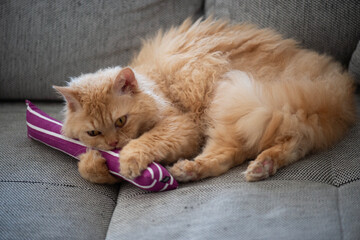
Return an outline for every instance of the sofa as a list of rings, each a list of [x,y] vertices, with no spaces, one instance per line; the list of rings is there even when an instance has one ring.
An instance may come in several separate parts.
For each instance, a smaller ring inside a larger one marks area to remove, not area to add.
[[[0,239],[270,239],[360,239],[360,121],[353,126],[344,139],[330,149],[309,155],[303,159],[279,171],[271,178],[257,182],[246,182],[242,173],[246,168],[247,162],[218,177],[180,185],[176,190],[155,193],[142,190],[127,182],[111,185],[101,185],[90,183],[80,177],[77,171],[77,160],[47,146],[27,138],[25,116],[26,107],[24,100],[29,99],[50,115],[58,119],[62,119],[63,100],[52,90],[52,85],[64,85],[69,78],[105,67],[119,65],[125,66],[140,47],[142,39],[153,36],[159,28],[167,29],[177,25],[190,16],[194,19],[202,17],[226,18],[233,22],[251,22],[260,26],[273,28],[285,36],[295,38],[301,46],[334,56],[353,75],[356,82],[360,85],[360,3],[356,0],[341,1],[279,0],[184,0],[180,1],[170,0],[119,1],[81,0],[1,0],[0,5],[0,159]],[[360,97],[357,91],[356,96],[358,111],[360,110]]]

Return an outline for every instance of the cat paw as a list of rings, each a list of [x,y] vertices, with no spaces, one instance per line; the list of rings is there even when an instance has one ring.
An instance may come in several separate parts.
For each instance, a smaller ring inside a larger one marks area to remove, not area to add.
[[[182,182],[194,181],[199,179],[197,172],[197,165],[195,161],[183,160],[176,162],[172,167],[169,167],[168,169],[171,174],[177,181]]]
[[[81,176],[85,179],[91,182],[101,184],[112,184],[120,181],[119,180],[119,179],[110,174],[110,173],[106,164],[106,159],[104,159],[101,155],[99,151],[95,150],[89,150],[85,153],[79,156],[80,160],[78,163],[78,170]]]
[[[127,152],[123,150],[120,154],[120,174],[126,178],[131,179],[133,179],[141,175],[142,171],[143,171],[148,167],[148,163],[142,159],[140,159],[140,154],[135,152]]]
[[[251,161],[245,173],[246,180],[250,182],[253,181],[257,181],[265,179],[272,175],[276,173],[276,167],[274,166],[274,162],[270,157],[266,157],[262,159],[257,159],[253,161]]]

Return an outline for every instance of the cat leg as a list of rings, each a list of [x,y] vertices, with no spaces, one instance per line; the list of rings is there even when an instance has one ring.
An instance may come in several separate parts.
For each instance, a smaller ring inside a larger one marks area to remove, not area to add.
[[[89,150],[85,153],[79,156],[80,160],[78,164],[78,170],[81,176],[85,179],[91,182],[101,184],[113,184],[120,181],[120,179],[111,175],[106,164],[106,160],[102,157],[99,151],[95,150]]]
[[[298,160],[304,156],[309,152],[310,146],[308,142],[304,138],[298,137],[285,137],[284,140],[269,148],[260,153],[254,161],[251,161],[245,173],[246,179],[248,181],[257,181],[265,179],[275,174],[278,169],[285,166],[290,164]]]
[[[244,162],[245,161],[245,157],[238,146],[230,145],[225,145],[224,142],[220,143],[216,143],[214,140],[209,139],[202,153],[193,160],[194,161],[184,160],[180,161],[174,164],[169,170],[175,179],[181,182],[194,181],[205,178],[217,176],[223,174],[231,168]]]
[[[162,163],[169,164],[174,162],[181,158],[186,158],[193,157],[199,150],[199,146],[201,143],[201,137],[199,128],[193,119],[192,119],[190,114],[184,114],[167,117],[161,121],[152,129],[142,135],[138,138],[132,140],[124,147],[120,153],[120,162],[121,174],[126,177],[132,179],[140,175],[142,171],[146,169],[149,164],[155,161]]]

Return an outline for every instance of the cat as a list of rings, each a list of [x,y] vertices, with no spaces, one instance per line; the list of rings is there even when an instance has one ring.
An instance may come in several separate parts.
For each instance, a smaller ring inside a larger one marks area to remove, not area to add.
[[[246,170],[245,177],[247,181],[263,180],[275,174],[277,170],[303,158],[308,153],[325,149],[341,139],[356,119],[353,81],[341,65],[330,57],[302,48],[292,39],[283,39],[281,35],[270,29],[260,29],[250,24],[231,24],[226,21],[209,18],[193,22],[189,18],[182,24],[145,41],[140,51],[127,67],[111,67],[71,79],[66,87],[53,86],[66,100],[65,118],[62,131],[65,136],[79,139],[93,149],[80,156],[79,171],[82,177],[94,183],[113,183],[118,180],[107,171],[105,161],[96,149],[122,148],[120,155],[121,174],[130,179],[137,177],[153,160],[168,166],[170,173],[179,181],[184,182],[217,176],[248,160],[252,160]]]

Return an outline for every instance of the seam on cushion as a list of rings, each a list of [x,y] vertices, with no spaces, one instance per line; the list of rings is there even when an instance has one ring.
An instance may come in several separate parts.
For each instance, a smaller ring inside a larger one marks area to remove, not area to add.
[[[335,171],[334,167],[334,163],[332,158],[330,162],[331,168],[331,185],[338,187],[341,185],[338,182],[338,173],[339,172]]]
[[[341,214],[341,211],[339,203],[339,188],[337,188],[337,196],[336,194],[337,208],[338,216],[340,228],[341,240],[343,240],[343,226]]]
[[[360,180],[360,177],[356,177],[358,178],[350,179],[340,184],[334,184],[334,182],[333,181],[329,183],[330,182],[326,182],[308,179],[296,179],[288,178],[278,179],[274,179],[274,181],[290,181],[307,182],[311,182],[324,184],[338,188],[342,187],[342,186],[350,183],[355,182]],[[268,180],[270,181],[271,180],[271,176]]]
[[[235,181],[231,182],[228,182],[219,184],[215,184],[211,183],[207,185],[200,185],[196,187],[201,187],[201,189],[197,191],[201,191],[202,189],[206,189],[206,191],[211,192],[218,191],[227,188],[231,188],[235,186],[233,185],[240,184],[253,184],[243,181]],[[322,184],[333,187],[338,188],[340,188],[339,187],[329,183],[310,180],[282,179],[281,180],[277,179],[272,180],[270,179],[272,178],[268,179],[266,183],[272,184],[274,186],[281,186],[275,182],[279,182],[286,184],[287,181],[295,182],[299,182],[306,183],[304,182]],[[131,199],[135,197],[148,194],[152,194],[154,192],[148,191],[141,191],[133,193],[127,194],[125,189],[124,191],[124,188],[122,192],[119,191],[119,197],[121,194],[121,198],[125,200]],[[208,180],[204,179],[206,180],[201,180],[196,183],[204,183]],[[180,184],[178,189],[174,190],[175,191],[180,191],[182,185]],[[187,185],[183,184],[184,188],[182,189],[185,189]],[[264,182],[265,184],[265,181],[261,181]]]
[[[154,192],[146,191],[142,191],[144,192],[140,192],[129,194],[121,197],[124,198],[122,199],[128,200],[133,198],[137,196],[149,194]],[[120,196],[120,193],[119,194]]]
[[[109,222],[109,224],[108,224],[105,236],[104,240],[105,239],[109,239],[107,238],[109,231],[111,222],[112,222],[114,215],[116,207],[116,205],[112,212]]]
[[[87,188],[74,185],[70,184],[61,184],[48,182],[34,181],[28,181],[20,180],[22,181],[10,180],[0,180],[0,182],[9,183],[18,183],[39,184],[46,185],[57,186],[73,188],[78,188],[78,189],[91,191],[105,196],[111,199],[114,203],[116,206],[117,200],[108,194],[105,193],[100,191],[94,190],[90,188]]]
[[[351,179],[340,184],[336,185],[333,185],[339,188],[340,187],[347,184],[358,181],[359,179],[360,181],[360,177],[356,177],[358,178]]]

